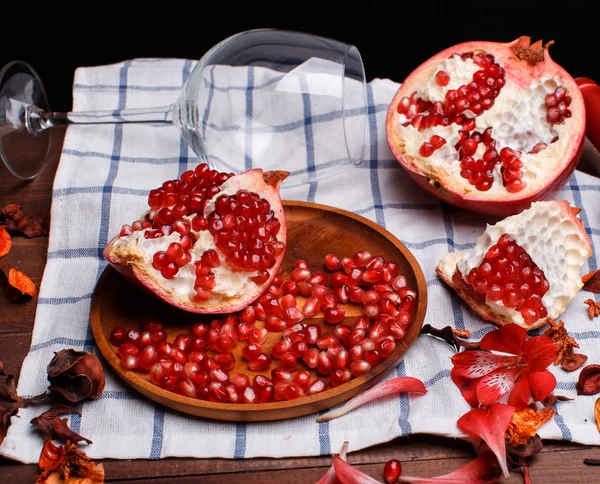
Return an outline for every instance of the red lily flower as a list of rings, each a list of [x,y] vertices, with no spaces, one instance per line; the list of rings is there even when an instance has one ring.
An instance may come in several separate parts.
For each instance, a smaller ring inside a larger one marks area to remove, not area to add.
[[[556,379],[546,368],[554,361],[558,352],[558,347],[551,338],[544,336],[537,336],[527,339],[527,333],[525,329],[515,324],[508,324],[485,335],[479,345],[481,349],[490,351],[467,350],[453,356],[452,361],[454,366],[450,376],[459,388],[464,398],[472,406],[489,405],[510,392],[508,403],[517,409],[523,409],[532,402],[544,400],[556,386]],[[505,355],[491,353],[491,350],[504,353]]]

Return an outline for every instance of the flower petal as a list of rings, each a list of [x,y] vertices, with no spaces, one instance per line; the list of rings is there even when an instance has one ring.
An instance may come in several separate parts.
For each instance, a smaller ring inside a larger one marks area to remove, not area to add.
[[[502,474],[496,457],[493,453],[488,451],[483,453],[469,463],[453,472],[445,475],[431,478],[422,478],[410,476],[400,476],[399,482],[403,482],[417,484],[493,484],[497,483]],[[362,482],[369,483],[372,481],[347,481],[359,483]]]
[[[513,368],[497,370],[483,377],[479,382],[476,389],[478,402],[482,405],[488,405],[496,401],[503,396],[511,391],[519,374],[520,370]]]
[[[528,371],[523,371],[519,376],[510,394],[508,403],[518,410],[522,409],[529,405],[533,400]]]
[[[556,359],[559,349],[555,342],[550,338],[546,336],[536,336],[528,339],[523,345],[522,350],[525,360],[528,365],[530,371],[534,372],[544,370]]]
[[[331,466],[321,479],[314,484],[338,484],[339,482],[335,472],[335,468],[333,464]],[[345,461],[348,447],[349,443],[348,442],[344,442],[340,451],[339,457]]]
[[[451,374],[451,378],[454,383],[460,391],[463,397],[471,407],[477,407],[479,404],[477,397],[476,388],[479,381],[478,379],[472,379],[464,377],[460,375],[452,368]]]
[[[336,455],[334,458],[334,467],[337,478],[344,484],[381,484],[380,482],[356,469]]]
[[[396,395],[400,393],[408,392],[420,394],[425,394],[427,391],[422,381],[412,377],[399,377],[388,380],[369,389],[350,400],[345,404],[317,418],[317,422],[325,422],[344,415],[361,406],[376,399],[388,396]]]
[[[521,348],[527,337],[527,331],[523,328],[513,323],[504,326],[485,335],[480,342],[480,348],[484,350],[492,350],[515,355],[521,355]]]
[[[495,403],[486,408],[481,407],[472,409],[457,420],[458,428],[466,434],[475,437],[483,439],[490,449],[496,456],[503,472],[505,478],[509,478],[509,473],[506,461],[506,454],[505,433],[515,412],[515,408],[509,405],[499,403]]]
[[[457,374],[467,378],[480,378],[500,368],[504,368],[512,366],[516,360],[516,357],[498,355],[485,351],[469,350],[453,355],[451,359]]]
[[[535,401],[541,401],[550,395],[555,388],[556,384],[556,377],[550,372],[546,370],[543,371],[531,372],[529,376],[529,382],[532,395]]]

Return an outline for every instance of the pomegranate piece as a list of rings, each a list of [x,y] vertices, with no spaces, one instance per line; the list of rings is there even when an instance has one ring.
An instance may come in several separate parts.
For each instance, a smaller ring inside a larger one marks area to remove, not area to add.
[[[448,203],[476,212],[500,216],[515,214],[529,207],[532,201],[547,199],[564,185],[577,164],[581,151],[585,128],[583,99],[574,79],[550,58],[547,45],[540,42],[531,43],[529,37],[522,37],[511,43],[469,42],[450,47],[422,64],[404,81],[389,106],[386,127],[387,141],[396,158],[421,187]],[[503,150],[509,150],[511,156],[502,156]]]
[[[280,296],[281,284],[272,284],[282,261],[285,248],[286,236],[285,220],[278,192],[280,183],[288,176],[286,172],[264,172],[260,169],[250,170],[238,175],[217,172],[202,164],[189,174],[184,172],[179,180],[170,180],[149,193],[148,204],[152,210],[142,220],[132,223],[131,230],[124,230],[105,247],[104,255],[110,264],[129,278],[146,287],[156,296],[177,307],[191,312],[216,314],[236,312],[248,306],[268,288],[273,295]],[[156,239],[158,251],[147,255],[137,242],[140,237]],[[233,293],[227,282],[233,271],[249,281]],[[182,284],[178,279],[188,282],[190,270],[196,277],[190,281],[187,294],[171,290],[171,283]],[[221,292],[219,282],[224,280],[227,291]]]
[[[589,239],[581,221],[577,216],[578,211],[573,209],[564,201],[534,202],[530,209],[501,221],[486,229],[486,234],[480,237],[475,248],[463,254],[446,255],[438,265],[437,272],[472,308],[486,319],[499,325],[513,322],[529,330],[536,328],[546,323],[547,318],[555,319],[561,314],[583,285],[578,272],[592,252]],[[549,225],[554,228],[550,238],[542,235]],[[568,248],[563,243],[569,239]],[[406,294],[405,298],[413,295]]]

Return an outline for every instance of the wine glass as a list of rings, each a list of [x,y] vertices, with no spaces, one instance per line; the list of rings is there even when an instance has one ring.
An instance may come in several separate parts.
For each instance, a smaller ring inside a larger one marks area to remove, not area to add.
[[[365,154],[367,115],[366,83],[362,59],[356,47],[339,41],[306,33],[268,29],[259,29],[238,33],[215,45],[198,61],[175,103],[169,106],[104,111],[59,113],[51,111],[42,82],[32,67],[21,61],[10,62],[0,73],[0,156],[10,171],[20,179],[32,179],[38,174],[47,158],[51,128],[58,125],[121,123],[173,123],[200,159],[219,171],[240,172],[250,168],[281,169],[292,172],[285,185],[294,186],[332,176],[343,163],[360,164]]]

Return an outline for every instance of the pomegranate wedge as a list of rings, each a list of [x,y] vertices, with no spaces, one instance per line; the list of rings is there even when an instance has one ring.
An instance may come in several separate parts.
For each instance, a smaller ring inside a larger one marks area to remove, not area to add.
[[[282,262],[286,243],[286,224],[278,188],[288,172],[264,172],[258,168],[236,175],[211,171],[205,163],[192,170],[184,172],[178,180],[165,181],[160,188],[150,191],[148,202],[150,209],[138,220],[122,227],[120,234],[110,241],[104,250],[104,256],[113,267],[140,286],[161,299],[179,308],[190,312],[215,314],[236,312],[251,304],[271,285]]]
[[[318,418],[316,422],[325,422],[340,417],[361,406],[372,401],[383,397],[396,395],[400,393],[408,392],[420,394],[425,394],[427,391],[422,381],[412,377],[400,377],[389,380],[366,391],[355,397],[342,406],[323,415]]]
[[[389,107],[386,123],[387,140],[392,151],[400,163],[420,186],[442,200],[468,210],[500,216],[515,214],[529,207],[532,202],[548,198],[560,190],[574,170],[582,153],[585,128],[585,108],[582,96],[574,79],[550,58],[547,45],[539,41],[531,44],[528,36],[509,43],[467,42],[446,49],[425,62],[405,79]]]
[[[449,253],[441,260],[435,272],[476,312],[485,319],[501,326],[512,322],[528,330],[534,329],[546,324],[548,319],[556,319],[574,298],[583,285],[580,276],[580,270],[591,254],[591,244],[582,222],[577,216],[579,210],[571,208],[566,201],[534,202],[529,209],[488,226],[473,249],[462,253]]]
[[[491,452],[485,452],[464,466],[449,474],[430,478],[422,478],[410,476],[400,476],[398,483],[403,482],[417,484],[495,484],[500,478],[502,473],[495,455]]]
[[[506,460],[506,453],[505,434],[512,417],[515,412],[515,408],[506,404],[495,403],[486,408],[481,407],[472,409],[460,418],[457,422],[458,428],[467,435],[480,438],[485,441],[489,448],[496,456],[502,470],[504,477],[509,478],[509,473]]]
[[[318,481],[314,484],[338,484],[339,482],[338,478],[337,478],[334,465],[332,465],[328,470],[324,476]],[[346,460],[346,456],[348,447],[348,442],[344,442],[340,451],[339,457],[344,461]]]

